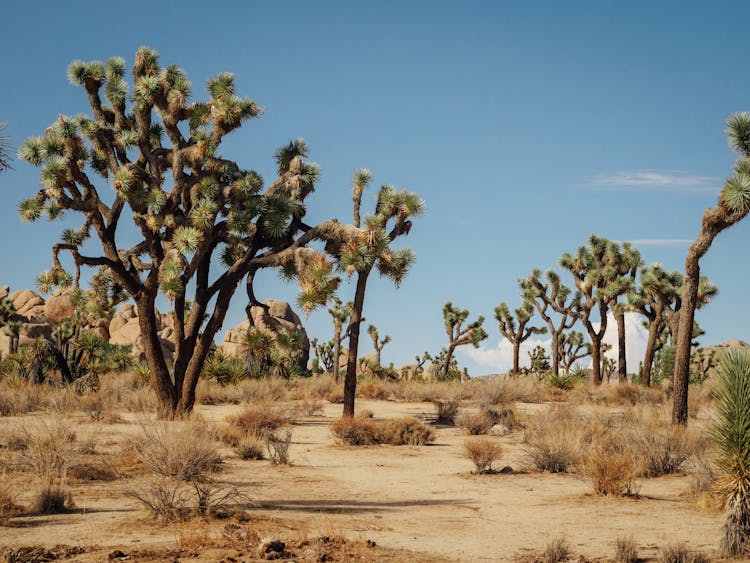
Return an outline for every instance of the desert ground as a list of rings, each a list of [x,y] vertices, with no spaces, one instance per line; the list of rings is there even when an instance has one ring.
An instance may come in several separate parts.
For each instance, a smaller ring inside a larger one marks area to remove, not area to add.
[[[545,547],[553,540],[565,538],[571,560],[612,560],[618,538],[631,538],[642,560],[658,560],[666,547],[677,545],[714,557],[719,546],[722,518],[720,510],[694,493],[695,476],[688,470],[660,477],[635,479],[632,492],[625,496],[597,496],[586,478],[579,474],[542,472],[530,467],[524,438],[529,422],[562,404],[558,401],[511,402],[519,427],[490,438],[503,448],[492,474],[478,474],[463,450],[467,429],[449,424],[433,424],[436,409],[431,402],[358,398],[357,407],[377,421],[409,416],[429,424],[435,435],[434,443],[422,446],[345,446],[331,434],[330,424],[340,417],[341,405],[322,400],[314,402],[314,415],[301,414],[298,400],[276,400],[273,407],[290,414],[291,441],[288,464],[274,464],[267,460],[242,460],[227,445],[220,445],[222,464],[213,481],[240,493],[224,515],[164,521],[153,516],[125,490],[143,475],[126,446],[154,416],[121,408],[93,417],[91,406],[72,405],[0,418],[0,456],[5,457],[3,479],[20,506],[29,505],[37,476],[15,464],[8,437],[53,421],[75,432],[75,444],[85,444],[85,460],[112,470],[113,475],[68,475],[64,481],[76,506],[61,514],[20,513],[0,526],[0,543],[8,561],[127,559],[164,561],[251,561],[270,557],[257,551],[264,538],[277,538],[299,549],[285,554],[286,560],[465,561],[544,560]],[[198,405],[194,419],[211,428],[219,428],[253,402]],[[616,413],[638,407],[583,401],[578,412]],[[705,413],[691,424],[699,434],[711,413]],[[467,414],[478,410],[468,399],[461,406]],[[656,404],[654,412],[667,408]]]

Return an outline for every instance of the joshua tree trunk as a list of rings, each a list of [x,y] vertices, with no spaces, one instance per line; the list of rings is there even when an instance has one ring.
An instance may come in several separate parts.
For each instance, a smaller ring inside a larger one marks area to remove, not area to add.
[[[618,336],[618,379],[621,384],[627,381],[626,349],[625,334],[625,324],[624,311],[618,311],[615,315],[617,324]]]
[[[517,375],[519,372],[519,368],[520,346],[521,342],[517,340],[513,345],[513,373]]]
[[[357,378],[357,366],[358,346],[366,286],[368,277],[371,270],[368,269],[358,273],[357,282],[348,331],[349,339],[348,346],[347,367],[345,375],[343,417],[353,417],[354,413]]]
[[[554,331],[551,331],[552,362],[552,369],[555,376],[559,375],[560,356],[559,343],[559,339],[558,332]]]
[[[449,376],[452,357],[455,351],[456,346],[451,342],[447,348],[443,367],[443,376],[446,381]]]
[[[700,278],[700,260],[709,249],[714,239],[720,232],[736,223],[747,215],[747,211],[730,212],[721,202],[717,206],[706,210],[703,216],[701,233],[689,248],[686,258],[686,271],[677,334],[675,340],[674,388],[672,421],[674,424],[687,425],[688,417],[688,387],[691,345],[695,312],[697,307]]]
[[[651,377],[653,360],[657,337],[660,329],[660,326],[658,322],[652,322],[649,326],[649,331],[647,344],[643,362],[641,377],[643,386],[651,386]]]
[[[335,382],[339,382],[340,363],[341,345],[341,326],[336,326],[334,332],[334,353],[333,374]]]
[[[592,347],[592,378],[594,385],[602,385],[601,362],[601,339],[595,332],[589,331]]]

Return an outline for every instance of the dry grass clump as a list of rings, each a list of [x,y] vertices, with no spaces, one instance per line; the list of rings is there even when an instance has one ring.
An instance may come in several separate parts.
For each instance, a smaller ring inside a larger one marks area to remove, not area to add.
[[[490,406],[484,407],[483,412],[492,419],[495,425],[500,425],[504,426],[511,431],[524,427],[513,408],[509,406],[500,404],[501,405]]]
[[[665,547],[667,548],[662,549],[658,559],[659,563],[709,563],[710,558],[701,552],[695,552],[690,550],[685,546],[679,543]]]
[[[221,460],[213,434],[204,423],[194,420],[174,422],[144,422],[140,424],[140,434],[133,439],[131,444],[139,461],[149,472],[181,481],[200,479],[218,469]]]
[[[46,483],[39,490],[35,492],[30,505],[31,512],[38,514],[58,514],[66,512],[75,507],[71,493],[61,485]]]
[[[333,404],[343,404],[344,400],[344,393],[343,389],[339,387],[335,387],[330,390],[325,397],[326,400]]]
[[[527,464],[540,471],[545,471],[553,473],[561,473],[571,471],[578,462],[581,454],[581,420],[574,407],[561,406],[553,408],[547,412],[538,414],[531,420],[524,434],[523,440]]]
[[[615,547],[615,553],[613,559],[615,563],[637,563],[640,559],[638,555],[637,545],[632,537],[621,537],[616,540]]]
[[[474,463],[477,473],[481,474],[492,473],[492,464],[502,456],[502,447],[496,441],[486,437],[475,437],[467,439],[464,443],[464,455]]]
[[[0,526],[4,526],[8,524],[11,519],[24,513],[24,507],[16,502],[15,489],[12,483],[8,480],[6,476],[0,476]]]
[[[230,404],[240,404],[243,399],[243,391],[236,385],[223,385],[211,379],[201,379],[196,389],[196,399],[199,404],[207,405]]]
[[[425,445],[435,441],[435,435],[430,427],[410,417],[380,421],[375,421],[369,418],[355,417],[344,417],[333,422],[330,427],[333,434],[339,442],[354,446],[383,444],[394,445]]]
[[[640,475],[646,477],[655,477],[679,472],[688,460],[701,457],[708,448],[708,440],[699,432],[692,428],[677,427],[651,419],[637,421],[631,428],[631,435],[641,463]]]
[[[322,402],[318,399],[314,398],[306,398],[300,401],[296,408],[297,412],[304,416],[319,416],[323,414],[324,406]]]
[[[460,416],[457,421],[458,426],[464,429],[471,435],[476,435],[487,434],[495,424],[495,420],[485,412],[480,412],[476,413],[465,413]]]
[[[460,401],[455,399],[436,399],[432,401],[436,412],[436,418],[434,422],[437,424],[453,425],[459,410]]]
[[[288,381],[279,377],[268,377],[259,379],[246,378],[240,381],[237,386],[242,393],[242,401],[253,404],[260,403],[275,403],[289,401],[292,397],[292,384]]]
[[[17,416],[38,410],[40,409],[43,403],[43,395],[45,388],[41,386],[23,382],[12,385],[6,382],[0,382],[0,416]]]
[[[382,382],[374,380],[365,380],[358,384],[357,389],[357,396],[368,399],[377,400],[385,400],[389,395],[388,391]]]
[[[545,563],[561,563],[571,558],[571,549],[569,544],[565,538],[556,538],[548,542],[545,548],[542,558]]]
[[[291,443],[291,430],[287,429],[284,433],[278,431],[289,423],[289,419],[286,413],[276,407],[269,405],[255,405],[247,408],[238,414],[227,418],[227,424],[219,429],[218,436],[225,443],[233,448],[238,457],[244,460],[255,460],[264,459],[266,451],[272,463],[289,463],[288,450]]]
[[[289,449],[292,439],[292,428],[286,428],[283,433],[281,432],[269,434],[266,443],[268,453],[270,461],[275,465],[282,464],[287,465],[291,463],[289,456]]]
[[[606,496],[622,496],[634,494],[634,480],[638,472],[638,461],[634,456],[634,452],[626,447],[607,436],[603,436],[595,441],[579,464],[578,473],[588,480],[596,494]]]
[[[277,407],[267,404],[257,404],[249,406],[238,414],[228,418],[227,421],[230,425],[236,426],[248,433],[255,433],[259,435],[277,430],[289,422],[289,418],[286,413]]]

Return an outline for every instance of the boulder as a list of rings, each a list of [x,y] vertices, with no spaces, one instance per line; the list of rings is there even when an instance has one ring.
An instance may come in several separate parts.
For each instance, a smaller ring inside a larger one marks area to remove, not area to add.
[[[226,332],[223,343],[218,348],[224,353],[231,356],[240,356],[244,353],[245,347],[245,337],[250,326],[249,321],[246,319],[233,329],[230,329]]]
[[[0,286],[0,299],[3,299],[9,296],[10,292],[10,289],[8,285],[2,285],[4,286]]]
[[[71,296],[75,290],[71,286],[57,289],[44,304],[44,313],[49,320],[55,324],[59,324],[65,320],[73,317],[75,311],[75,307],[71,301]]]
[[[17,313],[22,316],[29,318],[35,318],[44,316],[44,299],[34,291],[26,289],[17,291],[10,295],[10,299]]]
[[[20,334],[21,337],[31,340],[43,337],[46,338],[50,338],[52,333],[52,329],[50,325],[45,323],[26,323],[21,327]]]

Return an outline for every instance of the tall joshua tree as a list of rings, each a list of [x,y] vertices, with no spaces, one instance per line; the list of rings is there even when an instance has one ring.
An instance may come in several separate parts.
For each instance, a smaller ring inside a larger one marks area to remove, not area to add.
[[[381,366],[381,353],[383,348],[391,341],[391,337],[387,335],[381,340],[377,329],[374,325],[369,325],[367,331],[372,341],[376,356],[376,361],[378,366]]]
[[[589,238],[589,247],[581,246],[575,256],[565,253],[560,260],[560,265],[572,274],[576,286],[581,294],[581,299],[572,313],[584,324],[592,344],[593,380],[595,385],[601,384],[602,380],[601,366],[602,340],[607,328],[607,316],[611,304],[615,302],[616,298],[628,291],[632,283],[631,279],[622,277],[620,268],[612,265],[621,261],[622,253],[617,243],[592,234]],[[591,317],[594,312],[598,313],[599,326],[598,331],[594,326],[596,319]]]
[[[480,316],[474,321],[464,326],[468,318],[470,313],[468,309],[461,309],[453,306],[452,302],[446,302],[443,308],[443,314],[445,329],[449,342],[443,360],[437,368],[443,371],[443,375],[438,379],[450,379],[451,361],[456,348],[460,346],[470,344],[478,349],[480,343],[488,337],[488,335],[482,326],[485,317]]]
[[[750,212],[750,113],[743,112],[732,115],[727,121],[727,136],[730,147],[738,153],[739,157],[734,166],[733,174],[724,184],[716,206],[706,209],[703,215],[700,233],[688,250],[685,262],[685,276],[682,300],[682,307],[676,344],[674,374],[673,423],[686,425],[688,418],[688,386],[693,323],[698,301],[700,282],[700,260],[707,252],[718,234],[745,218]]]
[[[513,346],[513,364],[512,373],[517,375],[519,372],[519,362],[520,348],[521,344],[534,334],[544,334],[548,331],[546,327],[536,327],[528,325],[534,313],[534,306],[531,301],[524,299],[521,306],[511,313],[507,303],[503,302],[495,308],[495,317],[498,323],[500,332]]]
[[[546,282],[541,281],[541,270],[535,269],[527,278],[519,281],[523,298],[531,302],[547,325],[552,340],[551,344],[552,354],[552,370],[555,375],[559,374],[561,352],[559,340],[564,331],[572,328],[577,321],[576,316],[569,314],[581,297],[578,292],[571,296],[572,291],[568,287],[561,283],[559,275],[551,269],[545,273]],[[557,324],[553,318],[552,311],[558,313]]]
[[[659,345],[666,338],[662,335],[666,330],[673,344],[676,340],[682,308],[683,277],[678,271],[666,272],[660,264],[654,264],[641,270],[639,287],[629,295],[629,307],[646,317],[645,325],[649,332],[644,358],[641,376],[644,385],[650,385],[654,355]],[[701,275],[697,300],[697,308],[704,306],[718,293],[718,288],[705,277]],[[691,338],[695,338],[698,334],[694,326]]]
[[[313,190],[319,167],[304,160],[308,149],[299,139],[277,151],[278,178],[266,187],[260,175],[218,155],[223,138],[263,111],[254,101],[236,96],[233,75],[224,73],[207,82],[208,102],[190,102],[191,86],[185,73],[176,65],[161,67],[156,52],[145,47],[138,50],[132,70],[132,95],[126,81],[124,59],[114,57],[105,63],[76,61],[68,67],[69,80],[84,89],[93,116],[60,117],[41,137],[27,139],[18,154],[32,165],[41,166],[41,191],[18,206],[22,218],[33,222],[44,214],[54,220],[67,211],[82,215],[80,229],[67,229],[52,250],[52,269],[40,276],[40,285],[51,286],[70,278],[63,268],[63,253],[70,255],[77,285],[82,266],[108,269],[114,282],[135,300],[146,357],[162,417],[180,416],[193,410],[197,382],[214,338],[223,323],[231,298],[244,279],[251,304],[257,304],[253,290],[254,274],[261,268],[274,267],[299,278],[301,289],[299,301],[306,310],[325,302],[339,283],[332,275],[332,265],[322,255],[303,247],[312,240],[333,240],[345,233],[338,221],[327,221],[313,228],[305,224],[306,198]],[[169,366],[159,343],[155,302],[160,292],[173,301],[175,361]],[[131,218],[135,228],[125,234],[124,222]],[[124,240],[136,240],[131,247],[120,246]],[[216,272],[218,254],[224,267]],[[94,234],[99,245],[87,241]]]
[[[626,242],[622,244],[620,252],[612,252],[609,267],[615,269],[617,273],[627,284],[622,293],[614,295],[611,307],[617,325],[618,343],[618,382],[625,382],[627,378],[625,322],[625,313],[628,309],[627,302],[620,302],[618,298],[622,295],[628,296],[635,288],[635,280],[638,269],[643,263],[639,252]]]
[[[353,418],[357,378],[357,363],[359,340],[367,282],[374,268],[383,276],[389,277],[398,287],[414,261],[414,253],[409,249],[392,249],[391,244],[397,238],[408,234],[412,226],[410,218],[419,215],[423,211],[424,203],[416,194],[407,190],[398,191],[392,186],[382,186],[378,193],[375,212],[365,217],[363,227],[360,216],[361,200],[365,189],[371,181],[371,174],[367,169],[355,170],[353,185],[353,225],[341,225],[342,234],[329,238],[326,244],[326,251],[337,259],[339,267],[350,276],[356,276],[356,288],[347,330],[348,340],[347,366],[344,387],[344,401],[343,416]]]
[[[334,328],[333,343],[333,354],[334,358],[333,367],[333,375],[337,383],[339,379],[341,346],[344,340],[348,337],[348,333],[342,333],[344,325],[348,321],[351,314],[353,302],[348,302],[344,305],[339,298],[334,296],[332,299],[332,305],[326,309],[332,318]]]

